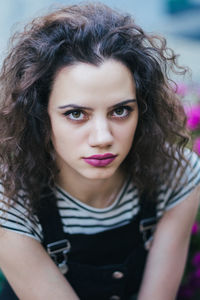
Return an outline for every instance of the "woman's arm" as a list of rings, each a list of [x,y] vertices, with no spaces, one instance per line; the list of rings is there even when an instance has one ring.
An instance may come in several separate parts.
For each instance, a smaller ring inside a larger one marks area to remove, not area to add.
[[[57,299],[62,300],[77,300],[79,299],[68,282],[48,255],[40,243],[32,238],[13,232],[1,228],[0,233],[0,266],[16,294],[20,300],[45,300],[43,299],[53,300]]]
[[[182,277],[187,256],[187,254],[190,238],[191,229],[199,206],[200,190],[200,186],[198,186],[183,202],[166,212],[158,224],[155,234],[153,243],[148,257],[143,279],[138,298],[138,300],[175,300],[177,292]]]

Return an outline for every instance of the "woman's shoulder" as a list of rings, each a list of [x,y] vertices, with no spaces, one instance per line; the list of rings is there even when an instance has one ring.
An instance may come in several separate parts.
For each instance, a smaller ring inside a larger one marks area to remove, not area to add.
[[[186,186],[190,186],[190,188],[194,187],[200,183],[200,158],[196,153],[191,150],[187,148],[185,148],[183,154],[181,155],[177,153],[177,159],[179,162],[179,164],[175,163],[171,170],[169,179],[173,179],[169,182],[171,182],[171,186],[168,187],[172,189],[176,189],[176,190],[184,185]]]
[[[158,215],[161,216],[167,210],[171,209],[179,203],[186,199],[187,197],[198,184],[200,184],[200,159],[198,155],[194,152],[186,148],[182,156],[180,154],[176,153],[177,160],[171,167],[168,178],[164,183],[160,186],[158,194]]]
[[[0,226],[7,230],[10,230],[22,234],[29,236],[41,242],[42,238],[42,230],[36,215],[30,215],[27,203],[25,200],[25,193],[23,190],[19,191],[19,192],[15,200],[7,198],[4,193],[4,187],[2,181],[0,181]]]

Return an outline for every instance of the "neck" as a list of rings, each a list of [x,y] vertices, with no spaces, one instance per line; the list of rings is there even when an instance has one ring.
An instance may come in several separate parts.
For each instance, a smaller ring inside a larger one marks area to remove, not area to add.
[[[77,181],[77,173],[76,176],[76,181],[73,175],[71,173],[70,176],[64,176],[60,173],[57,179],[58,185],[66,191],[73,197],[86,204],[98,208],[104,208],[111,205],[115,201],[116,197],[122,186],[124,182],[125,178],[124,174],[121,172],[117,172],[109,178],[105,179],[93,180],[81,177]]]

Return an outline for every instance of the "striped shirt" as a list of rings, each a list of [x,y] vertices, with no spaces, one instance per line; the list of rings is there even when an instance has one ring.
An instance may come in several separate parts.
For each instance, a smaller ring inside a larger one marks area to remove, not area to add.
[[[139,197],[137,189],[130,177],[124,184],[118,194],[115,200],[109,207],[103,208],[95,208],[83,203],[69,194],[57,185],[55,189],[55,194],[57,199],[57,203],[63,226],[64,232],[72,234],[93,234],[128,224],[138,213],[140,209]],[[185,170],[177,184],[175,186],[176,178],[181,170],[172,169],[169,177],[174,178],[173,182],[169,188],[165,183],[159,189],[157,201],[157,217],[158,219],[168,210],[183,201],[200,181],[200,160],[196,154],[187,150],[185,154],[190,163]],[[27,216],[27,211],[23,202],[23,193],[18,198],[18,202],[5,213],[5,205],[2,201],[0,204],[0,223],[2,227],[31,237],[41,242],[43,239],[42,228],[36,215],[30,220]],[[2,185],[0,185],[0,197],[2,197],[3,191]]]

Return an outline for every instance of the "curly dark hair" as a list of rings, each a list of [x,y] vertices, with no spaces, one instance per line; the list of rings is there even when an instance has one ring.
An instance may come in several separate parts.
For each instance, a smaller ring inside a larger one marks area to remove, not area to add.
[[[136,25],[132,17],[127,14],[120,13],[100,3],[87,3],[58,8],[45,16],[37,18],[26,26],[23,32],[15,34],[11,40],[11,47],[8,54],[3,63],[0,78],[0,148],[1,180],[5,189],[5,195],[10,199],[15,199],[18,192],[23,188],[27,193],[30,207],[35,208],[39,202],[39,197],[42,185],[48,183],[52,186],[58,171],[55,163],[54,150],[51,141],[51,126],[47,110],[49,96],[55,76],[61,68],[81,62],[88,63],[98,66],[107,59],[111,58],[121,62],[128,67],[133,75],[136,86],[136,94],[139,110],[139,121],[131,150],[123,163],[124,168],[133,174],[134,181],[140,191],[146,189],[150,192],[154,191],[160,180],[166,178],[170,170],[170,166],[175,160],[179,166],[181,161],[177,157],[178,152],[183,159],[182,151],[188,142],[188,135],[185,127],[186,119],[184,111],[172,85],[169,72],[184,73],[185,69],[178,66],[176,61],[177,57],[171,49],[167,48],[165,39],[158,36],[148,34]],[[168,168],[164,167],[168,161]]]

